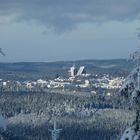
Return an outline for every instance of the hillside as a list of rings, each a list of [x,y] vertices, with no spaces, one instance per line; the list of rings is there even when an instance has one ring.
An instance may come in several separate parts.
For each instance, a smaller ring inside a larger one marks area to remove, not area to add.
[[[126,76],[132,69],[134,65],[133,62],[123,59],[119,59],[115,60],[93,60],[69,61],[51,62],[31,62],[25,63],[27,62],[17,63],[0,63],[0,78],[5,79],[14,79],[21,80],[36,79],[40,77],[46,78],[49,77],[54,78],[58,73],[58,75],[66,77],[68,73],[67,73],[69,69],[72,65],[76,65],[74,66],[78,67],[82,65],[84,65],[85,66],[88,73],[95,74],[104,74],[106,73],[111,75],[120,76]]]

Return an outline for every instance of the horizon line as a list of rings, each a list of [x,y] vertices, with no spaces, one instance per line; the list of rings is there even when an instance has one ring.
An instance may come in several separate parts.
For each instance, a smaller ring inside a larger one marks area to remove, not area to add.
[[[105,61],[118,60],[126,60],[131,61],[131,59],[125,58],[111,58],[113,59],[109,58],[111,59],[84,59],[70,60],[60,60],[56,61],[58,60],[54,61],[15,61],[11,62],[13,61],[9,62],[11,61],[0,62],[1,63],[53,63],[66,62],[72,62],[85,61]]]

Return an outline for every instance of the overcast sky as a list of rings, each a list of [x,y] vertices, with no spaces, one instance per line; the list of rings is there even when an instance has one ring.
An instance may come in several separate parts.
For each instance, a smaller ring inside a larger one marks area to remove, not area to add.
[[[124,58],[128,58],[129,54],[140,46],[140,42],[137,37],[138,30],[136,30],[140,25],[140,0],[0,0],[0,46],[7,55],[8,56],[4,57],[0,56],[0,61],[2,62],[7,61],[5,62],[37,61],[41,61],[45,62],[52,61],[68,60],[91,59],[107,59]]]

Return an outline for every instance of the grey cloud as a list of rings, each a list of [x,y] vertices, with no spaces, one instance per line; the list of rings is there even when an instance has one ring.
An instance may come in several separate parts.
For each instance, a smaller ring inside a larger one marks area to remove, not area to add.
[[[42,24],[48,27],[54,28],[57,31],[63,31],[74,28],[77,24],[87,22],[96,23],[100,23],[112,20],[132,20],[137,19],[140,13],[140,1],[138,0],[0,0],[0,16],[13,16],[14,14],[14,18],[11,18],[12,20],[17,21],[34,21],[40,24]]]

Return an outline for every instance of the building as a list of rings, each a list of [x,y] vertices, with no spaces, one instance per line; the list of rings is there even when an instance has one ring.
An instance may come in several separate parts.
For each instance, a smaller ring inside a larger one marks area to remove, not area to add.
[[[73,67],[70,67],[69,73],[70,77],[75,77],[77,73],[77,68],[76,70],[75,66],[71,66]]]
[[[83,76],[81,75],[86,74],[85,66],[80,66],[80,67],[77,73],[77,76]]]

